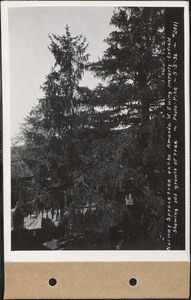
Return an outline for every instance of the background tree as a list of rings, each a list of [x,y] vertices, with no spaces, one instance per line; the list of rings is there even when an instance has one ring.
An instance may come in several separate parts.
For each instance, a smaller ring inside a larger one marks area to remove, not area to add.
[[[156,102],[164,97],[164,75],[165,57],[164,18],[165,10],[160,8],[142,7],[130,8],[122,7],[115,10],[111,20],[111,24],[116,26],[116,30],[112,32],[106,40],[108,47],[104,54],[102,59],[97,62],[92,64],[92,69],[96,75],[109,81],[108,88],[103,90],[108,92],[109,96],[114,95],[115,97],[110,98],[111,103],[106,103],[112,106],[123,106],[132,110],[136,100],[136,109],[140,109],[138,104],[141,104],[141,116],[143,124],[147,124],[149,120],[149,112],[150,104]]]
[[[106,40],[108,47],[100,61],[91,64],[91,70],[99,77],[105,80],[105,85],[99,85],[94,91],[95,103],[102,108],[94,117],[105,131],[105,138],[94,141],[94,149],[98,152],[91,155],[93,168],[88,176],[103,196],[105,205],[105,213],[102,219],[98,219],[101,223],[100,227],[108,230],[125,220],[125,228],[129,227],[136,232],[145,232],[156,239],[163,235],[164,181],[163,183],[164,167],[164,121],[161,114],[161,108],[164,96],[164,77],[165,53],[164,18],[165,10],[161,8],[130,8],[125,7],[116,9],[111,20],[111,24],[116,26],[116,30],[112,32]],[[130,209],[124,209],[125,201],[133,191],[129,186],[129,179],[133,186],[134,207],[129,216]],[[106,130],[117,129],[121,124],[124,132],[115,131],[108,134]],[[150,121],[150,110],[154,108],[155,116],[154,120]],[[130,219],[136,220],[137,225],[128,223]],[[111,214],[115,206],[115,217]],[[127,125],[136,125],[131,128]]]

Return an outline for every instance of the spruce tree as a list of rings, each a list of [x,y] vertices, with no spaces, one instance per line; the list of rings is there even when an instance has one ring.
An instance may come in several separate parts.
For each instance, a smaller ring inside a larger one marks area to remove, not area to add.
[[[111,24],[116,26],[116,30],[112,31],[108,38],[105,40],[108,45],[102,59],[97,62],[92,64],[92,69],[96,75],[109,81],[108,92],[110,95],[111,85],[113,86],[112,91],[115,89],[116,98],[115,105],[123,103],[126,107],[128,102],[133,110],[133,104],[136,100],[136,104],[141,103],[141,111],[142,123],[145,124],[149,122],[149,110],[150,104],[164,97],[164,72],[165,56],[164,17],[165,11],[163,8],[139,7],[132,8],[120,7],[114,13],[111,20]]]
[[[79,128],[80,130],[88,120],[87,113],[90,107],[89,103],[90,93],[89,88],[79,86],[80,81],[87,66],[89,56],[86,52],[88,45],[83,35],[72,37],[68,26],[66,26],[66,31],[64,35],[60,36],[54,34],[50,35],[50,43],[49,48],[55,59],[55,63],[41,88],[42,88],[44,95],[39,101],[26,118],[22,127],[22,131],[25,143],[25,149],[23,153],[25,160],[33,172],[36,184],[36,188],[43,188],[38,195],[44,204],[44,192],[46,191],[51,199],[56,198],[54,201],[58,202],[58,206],[62,207],[64,201],[62,193],[67,190],[75,184],[74,172],[77,179],[77,172],[80,165],[80,152],[81,146],[78,137]]]
[[[55,59],[55,64],[42,87],[44,94],[44,98],[40,101],[43,106],[43,111],[44,115],[49,114],[52,122],[50,127],[58,131],[59,135],[63,130],[71,129],[77,125],[75,115],[78,114],[79,110],[83,103],[82,95],[83,93],[83,88],[80,88],[79,83],[87,66],[87,63],[89,56],[86,52],[88,46],[85,39],[82,35],[74,37],[72,37],[68,26],[66,26],[66,33],[62,37],[54,34],[50,35],[51,42],[49,48]]]

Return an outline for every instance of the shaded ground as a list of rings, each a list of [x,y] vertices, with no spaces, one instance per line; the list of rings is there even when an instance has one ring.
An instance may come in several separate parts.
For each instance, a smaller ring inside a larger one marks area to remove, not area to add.
[[[52,217],[51,212],[47,212],[43,215],[47,217],[42,219],[42,214],[24,217],[24,229],[12,230],[11,239],[12,250],[164,250],[164,240],[155,240],[145,232],[143,228],[136,225],[136,223],[129,218],[128,223],[126,219],[117,226],[113,228],[106,234],[95,232],[94,227],[91,220],[90,224],[85,226],[85,230],[79,227],[72,225],[71,221],[69,228],[65,225],[60,225],[55,213]]]
[[[118,238],[112,239],[111,236],[105,237],[99,234],[84,234],[61,238],[60,239],[56,229],[54,230],[52,229],[48,231],[44,229],[30,230],[23,229],[23,231],[18,232],[12,231],[12,250],[163,250],[164,246],[163,242],[159,242],[154,241],[151,237],[145,234],[138,234],[127,237],[121,237],[119,233]]]
[[[16,250],[49,250],[48,248],[43,245],[43,241],[42,239],[38,237],[38,231],[31,231],[24,229],[21,231],[12,231],[11,234],[11,248],[13,251]]]

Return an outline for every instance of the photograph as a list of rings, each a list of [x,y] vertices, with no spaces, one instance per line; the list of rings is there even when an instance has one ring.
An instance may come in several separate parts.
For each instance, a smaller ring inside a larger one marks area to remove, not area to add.
[[[111,251],[185,250],[186,219],[185,176],[185,129],[184,8],[146,5],[142,2],[133,6],[127,2],[101,5],[94,5],[88,0],[86,5],[68,4],[46,5],[46,1],[23,5],[15,4],[7,8],[8,37],[6,43],[9,49],[6,53],[9,87],[9,119],[10,189],[10,196],[3,200],[9,202],[7,211],[10,227],[5,229],[10,233],[11,252],[28,251],[67,251],[78,250]]]

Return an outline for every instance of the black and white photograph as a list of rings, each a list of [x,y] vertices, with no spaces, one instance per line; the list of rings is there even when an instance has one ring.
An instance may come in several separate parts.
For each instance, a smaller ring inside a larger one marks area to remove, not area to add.
[[[47,4],[40,1],[25,5],[19,1],[7,9],[7,37],[5,43],[9,47],[6,52],[7,64],[8,97],[3,101],[9,101],[9,116],[8,150],[10,162],[6,171],[9,176],[9,191],[6,198],[5,213],[9,215],[7,223],[10,227],[6,229],[10,238],[11,252],[28,251],[61,251],[65,252],[75,250],[113,251],[186,250],[186,222],[185,159],[187,93],[185,89],[185,38],[184,7],[168,7],[160,1],[158,6],[146,5],[142,2],[128,5],[128,1],[99,4],[89,1],[82,5],[78,2]]]

